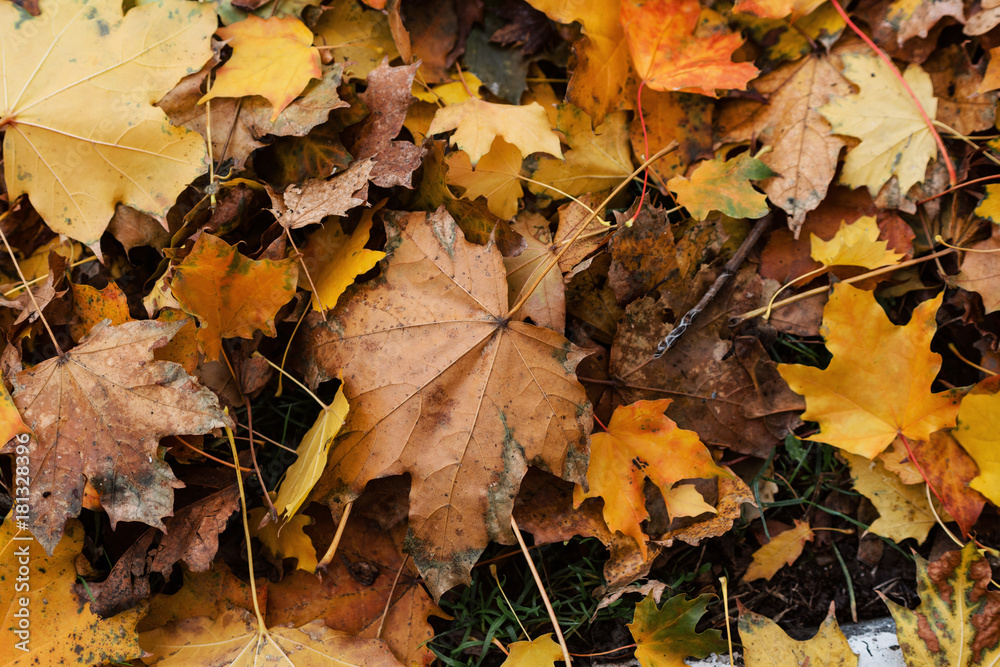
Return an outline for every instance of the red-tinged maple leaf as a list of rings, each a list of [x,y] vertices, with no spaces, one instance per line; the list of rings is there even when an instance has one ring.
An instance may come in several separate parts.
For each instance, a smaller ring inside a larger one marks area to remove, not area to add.
[[[647,478],[655,484],[665,496],[676,482],[682,479],[728,476],[728,472],[716,465],[710,453],[693,431],[679,429],[674,421],[663,415],[672,399],[662,399],[653,401],[642,401],[616,408],[605,433],[594,433],[591,438],[591,456],[587,476],[589,490],[576,486],[573,503],[578,507],[587,497],[604,497],[604,516],[609,528],[634,538],[645,556],[647,538],[639,524],[649,517],[645,506],[644,483]]]
[[[622,0],[620,18],[637,73],[654,90],[694,92],[715,98],[717,89],[745,89],[748,82],[758,75],[758,70],[750,63],[735,63],[731,60],[733,52],[744,42],[737,34],[714,34],[702,37],[694,34],[701,11],[701,4],[695,0]]]
[[[180,365],[153,360],[153,349],[163,346],[184,322],[133,321],[117,326],[98,327],[74,349],[16,374],[14,402],[39,439],[29,446],[30,495],[32,532],[49,553],[56,547],[67,519],[80,513],[85,480],[98,491],[113,528],[118,521],[139,521],[163,529],[162,518],[173,510],[173,489],[183,486],[157,452],[160,437],[175,434],[201,434],[233,423],[220,409],[217,397],[190,377]]]
[[[204,232],[199,237],[190,253],[176,268],[171,284],[171,291],[183,310],[200,321],[197,336],[200,347],[209,361],[218,360],[222,349],[220,339],[228,337],[250,338],[259,330],[272,337],[276,335],[273,320],[279,308],[291,299],[296,289],[297,267],[293,258],[278,261],[248,259],[224,241]]]
[[[917,581],[921,604],[914,611],[890,601],[880,592],[895,620],[900,645],[907,664],[937,667],[984,667],[1000,664],[1000,613],[1000,592],[989,590],[991,579],[991,565],[978,552],[975,541],[969,541],[961,551],[951,551],[929,564],[917,555]]]
[[[820,422],[821,431],[811,438],[869,458],[884,450],[901,433],[910,439],[927,440],[934,431],[955,425],[959,397],[954,393],[931,393],[931,386],[941,366],[941,356],[930,349],[930,342],[936,331],[935,317],[943,295],[917,305],[908,325],[894,326],[871,293],[842,283],[835,286],[824,311],[822,333],[833,359],[826,369],[797,365],[779,364],[778,369],[793,391],[805,396],[807,407],[802,419]]]

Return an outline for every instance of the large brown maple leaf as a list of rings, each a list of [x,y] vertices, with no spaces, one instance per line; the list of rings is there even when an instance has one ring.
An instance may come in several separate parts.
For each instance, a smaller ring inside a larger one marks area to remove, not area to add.
[[[220,409],[217,397],[185,372],[179,364],[153,360],[153,350],[165,344],[187,321],[174,322],[134,321],[115,326],[99,324],[76,348],[21,372],[14,377],[14,402],[38,439],[31,441],[29,456],[31,529],[35,537],[50,554],[60,539],[67,519],[79,514],[86,480],[96,489],[113,528],[118,521],[139,521],[163,529],[162,517],[172,514],[174,488],[182,487],[167,463],[157,456],[158,439],[171,434],[200,434],[233,423]]]
[[[357,497],[372,478],[409,473],[411,482],[407,548],[435,596],[469,578],[469,570],[489,541],[513,542],[510,519],[514,498],[529,464],[584,484],[592,409],[574,372],[584,353],[556,332],[510,319],[503,256],[494,245],[480,246],[467,242],[451,216],[441,207],[434,213],[386,213],[387,253],[381,277],[347,292],[327,323],[314,314],[307,347],[317,365],[309,370],[314,382],[342,372],[351,409],[313,496],[334,506]]]

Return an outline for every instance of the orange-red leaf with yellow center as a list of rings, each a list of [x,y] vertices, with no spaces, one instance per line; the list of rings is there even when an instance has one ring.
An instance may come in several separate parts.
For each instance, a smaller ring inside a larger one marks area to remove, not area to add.
[[[224,241],[205,232],[198,238],[192,251],[176,268],[170,289],[184,311],[199,319],[198,341],[208,360],[219,360],[221,350],[221,338],[232,337],[251,338],[256,330],[260,330],[272,337],[276,335],[273,320],[279,308],[291,299],[296,289],[297,269],[293,259],[256,261],[245,257]]]
[[[780,363],[778,370],[794,391],[805,396],[807,408],[801,419],[819,422],[821,430],[811,438],[869,458],[879,454],[901,433],[911,439],[926,440],[938,429],[954,426],[960,397],[950,393],[931,393],[931,386],[941,366],[941,356],[931,351],[930,344],[936,330],[935,317],[942,300],[942,295],[918,305],[907,325],[895,326],[871,293],[843,283],[836,285],[825,308],[821,330],[833,358],[826,369]]]
[[[666,495],[675,482],[683,479],[728,476],[728,472],[716,465],[710,453],[694,432],[681,429],[663,413],[672,399],[662,399],[651,401],[641,401],[616,408],[605,433],[594,433],[591,438],[591,456],[587,476],[589,492],[577,485],[574,494],[574,502],[577,507],[588,497],[604,497],[604,516],[609,528],[634,538],[645,556],[646,537],[639,524],[648,518],[643,490],[645,478],[650,479]]]
[[[646,85],[656,90],[693,92],[715,97],[717,89],[745,89],[748,82],[759,73],[751,63],[734,63],[731,59],[733,52],[744,42],[738,34],[694,35],[702,8],[697,0],[622,0],[620,21],[625,31],[634,66]]]

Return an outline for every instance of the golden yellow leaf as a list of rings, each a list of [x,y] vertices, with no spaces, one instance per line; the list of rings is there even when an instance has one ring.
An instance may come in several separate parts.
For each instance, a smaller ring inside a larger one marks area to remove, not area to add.
[[[507,658],[500,667],[551,667],[555,661],[562,661],[563,657],[561,647],[553,638],[552,633],[547,633],[528,641],[514,642],[508,646],[509,653]]]
[[[433,87],[429,90],[415,83],[411,94],[419,100],[430,103],[440,102],[447,106],[464,102],[472,98],[483,99],[478,90],[484,84],[477,76],[468,72],[460,72],[461,80],[442,84]]]
[[[852,223],[841,222],[840,228],[831,240],[825,241],[814,234],[810,235],[812,258],[827,267],[840,265],[859,266],[869,269],[873,269],[898,263],[905,255],[887,249],[888,241],[879,241],[880,230],[874,216],[865,216]]]
[[[801,667],[805,665],[812,667],[856,667],[859,658],[851,649],[836,620],[834,607],[831,603],[828,615],[813,638],[803,641],[794,641],[773,621],[763,616],[747,611],[740,612],[739,629],[744,648],[745,667]]]
[[[680,484],[671,488],[663,497],[669,516],[673,518],[686,516],[693,517],[703,514],[718,514],[718,509],[705,502],[704,498],[692,484]]]
[[[870,460],[847,452],[841,452],[850,465],[855,489],[870,500],[879,513],[879,518],[870,525],[869,532],[900,542],[911,537],[921,544],[925,541],[929,531],[937,523],[928,503],[925,484],[904,484],[897,475],[889,471],[879,459]],[[936,512],[945,521],[947,516],[939,503],[935,501]]]
[[[769,581],[783,565],[792,565],[802,553],[805,543],[812,540],[814,535],[808,522],[795,520],[794,527],[771,537],[770,541],[753,553],[753,560],[743,577],[743,581],[751,581],[762,578]]]
[[[171,125],[162,110],[153,106],[182,77],[200,68],[211,56],[210,38],[217,25],[215,13],[203,4],[174,0],[151,1],[132,8],[122,19],[122,5],[111,0],[41,0],[41,16],[32,18],[11,3],[0,3],[0,52],[16,55],[16,67],[4,67],[0,92],[0,130],[4,131],[5,180],[10,202],[24,193],[51,229],[95,248],[119,202],[162,219],[183,188],[207,168],[205,144],[199,134]]]
[[[584,36],[573,44],[573,53],[577,61],[567,88],[566,99],[590,115],[596,125],[603,123],[607,114],[617,110],[633,109],[638,82],[632,64],[627,40],[619,22],[620,0],[582,0],[571,2],[563,0],[528,0],[530,4],[554,21],[566,24],[578,22],[583,26]]]
[[[830,123],[835,133],[860,138],[861,143],[848,151],[839,181],[853,188],[866,186],[873,198],[894,175],[898,178],[900,189],[904,194],[916,183],[923,182],[928,161],[936,156],[937,148],[929,129],[914,106],[912,99],[888,67],[878,56],[871,54],[845,54],[842,58],[845,66],[844,75],[860,88],[859,94],[843,98],[835,98],[818,110]],[[938,109],[930,77],[919,65],[911,64],[902,75],[931,119]]]
[[[301,21],[292,17],[273,17],[265,20],[251,14],[246,19],[219,29],[217,33],[233,50],[232,57],[219,69],[210,91],[199,100],[199,104],[221,97],[238,97],[258,95],[266,98],[274,108],[270,121],[275,121],[283,110],[302,92],[311,79],[322,77],[319,50],[312,46],[313,34]]]
[[[142,655],[135,626],[146,610],[145,603],[104,620],[91,611],[89,602],[79,600],[72,590],[77,577],[74,560],[80,556],[85,537],[83,526],[75,519],[67,522],[64,533],[51,556],[47,556],[39,543],[25,531],[18,531],[14,519],[10,517],[0,525],[0,581],[5,582],[5,594],[0,600],[0,654],[5,667],[25,667],[41,665],[76,665],[86,667],[96,664],[127,661]],[[16,581],[27,582],[31,588],[20,592],[15,591]],[[26,577],[18,570],[24,563],[28,571]],[[20,600],[28,600],[24,607]]]
[[[826,369],[798,365],[778,364],[778,371],[794,391],[806,397],[806,407],[801,419],[820,422],[821,431],[811,439],[830,444],[852,453],[872,458],[890,445],[899,433],[916,440],[927,440],[934,431],[954,425],[958,407],[957,396],[951,393],[931,394],[931,386],[941,366],[941,356],[929,348],[936,329],[935,317],[943,295],[917,305],[908,325],[894,326],[871,293],[842,283],[835,286],[825,308],[821,331],[833,358]]]
[[[963,399],[958,411],[958,426],[952,433],[968,454],[975,460],[980,472],[978,476],[970,482],[969,486],[983,494],[996,506],[1000,506],[1000,393],[992,394],[969,394]]]
[[[354,281],[356,277],[372,269],[387,254],[383,252],[363,248],[368,243],[374,210],[366,210],[359,225],[349,237],[342,230],[339,222],[335,220],[329,222],[310,237],[304,252],[303,260],[317,291],[312,296],[312,307],[318,311],[334,308],[341,295]],[[301,287],[312,288],[303,275],[300,279]]]
[[[523,193],[519,178],[522,161],[522,157],[518,149],[498,136],[494,141],[491,149],[479,162],[473,171],[468,155],[463,151],[455,152],[448,156],[448,183],[465,189],[463,198],[472,199],[482,196],[486,197],[489,210],[498,217],[509,220],[517,214],[519,200]]]
[[[562,198],[565,193],[573,196],[613,187],[630,175],[633,168],[625,111],[612,112],[596,130],[592,129],[590,118],[574,107],[569,109],[570,105],[561,105],[559,112],[560,123],[558,128],[566,135],[570,149],[566,152],[564,161],[540,157],[537,170],[532,174],[535,180],[554,186],[559,190],[550,190],[536,184],[531,185],[532,191],[544,193],[555,198]],[[573,122],[564,124],[567,114],[580,116]]]
[[[302,440],[296,450],[298,458],[288,469],[280,486],[274,504],[285,520],[295,515],[306,500],[313,487],[325,468],[333,440],[343,425],[349,410],[349,406],[341,384],[332,403],[324,408]]]
[[[472,166],[476,166],[480,158],[489,151],[496,137],[500,136],[516,146],[524,156],[537,152],[547,153],[561,158],[562,154],[558,137],[551,129],[544,109],[536,102],[523,106],[495,104],[476,99],[469,99],[468,101],[438,109],[428,131],[428,136],[456,129],[451,139],[451,144],[465,151],[469,156]]]
[[[259,527],[268,510],[265,506],[249,510],[247,517],[252,537],[256,537],[277,563],[284,558],[297,558],[296,568],[313,573],[318,565],[315,547],[302,528],[314,522],[311,517],[304,515],[291,516],[278,522],[270,521],[263,526]]]

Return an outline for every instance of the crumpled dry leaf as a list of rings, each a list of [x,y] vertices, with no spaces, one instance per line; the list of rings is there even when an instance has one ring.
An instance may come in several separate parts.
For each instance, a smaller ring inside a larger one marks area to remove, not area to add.
[[[326,323],[310,315],[305,349],[312,359],[306,374],[312,383],[342,371],[345,394],[353,407],[330,456],[328,467],[312,496],[333,506],[355,499],[371,479],[406,472],[411,474],[409,545],[414,559],[435,596],[469,577],[468,571],[489,540],[513,541],[508,517],[528,460],[573,481],[582,481],[591,409],[573,371],[584,354],[555,332],[507,319],[507,289],[501,254],[494,246],[479,247],[464,240],[453,219],[441,208],[435,214],[386,212],[387,254],[380,280],[351,288]],[[423,444],[437,442],[431,451]]]
[[[39,439],[30,444],[32,532],[49,553],[55,548],[67,519],[79,514],[85,479],[98,491],[113,528],[120,521],[139,521],[163,529],[162,518],[173,512],[173,489],[182,486],[156,451],[160,438],[174,434],[202,434],[219,427],[233,426],[231,419],[220,410],[217,397],[190,377],[178,364],[153,361],[153,350],[165,344],[184,324],[143,321],[95,328],[76,348],[15,375],[14,402]]]
[[[525,239],[527,246],[518,256],[503,258],[507,273],[508,293],[508,305],[512,306],[523,296],[527,296],[527,300],[516,316],[519,320],[530,318],[538,326],[550,328],[564,335],[566,315],[565,284],[558,265],[554,264],[547,271],[539,284],[529,296],[526,292],[559,252],[553,243],[548,220],[536,213],[525,211],[516,218],[511,228]]]
[[[349,210],[365,203],[367,199],[367,185],[375,164],[372,159],[358,160],[345,172],[327,180],[311,179],[299,186],[290,186],[280,197],[269,190],[268,193],[275,208],[271,209],[282,226],[288,229],[296,229],[307,225],[320,223],[326,216],[345,216]]]

